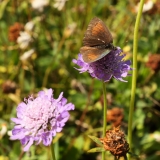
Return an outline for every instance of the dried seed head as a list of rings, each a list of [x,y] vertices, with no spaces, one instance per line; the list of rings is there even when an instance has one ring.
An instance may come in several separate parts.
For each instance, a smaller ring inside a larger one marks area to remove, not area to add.
[[[152,54],[154,55],[150,55],[149,58],[148,62],[146,63],[147,67],[148,67],[155,71],[156,72],[158,72],[160,69],[160,54]]]
[[[11,93],[15,93],[17,87],[16,83],[9,80],[8,80],[2,84],[2,89],[3,93],[7,94]]]
[[[16,22],[15,24],[9,27],[9,34],[8,32],[9,35],[8,36],[10,41],[12,41],[16,42],[16,41],[19,36],[20,30],[21,32],[24,28],[23,24]]]
[[[114,127],[117,127],[121,125],[124,115],[123,114],[123,109],[116,107],[107,111],[107,121],[112,123],[113,128]]]
[[[129,150],[129,145],[125,139],[125,137],[124,133],[120,130],[119,131],[119,127],[116,127],[118,128],[113,128],[115,129],[111,130],[106,131],[106,136],[104,138],[100,138],[100,139],[104,146],[105,150],[107,150],[111,152],[111,154],[118,158],[126,156],[126,154]]]

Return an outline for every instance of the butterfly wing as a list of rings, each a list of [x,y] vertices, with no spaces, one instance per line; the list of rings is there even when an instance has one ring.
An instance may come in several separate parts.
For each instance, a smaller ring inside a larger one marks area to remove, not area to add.
[[[89,24],[83,40],[83,45],[86,46],[94,47],[95,46],[102,46],[100,45],[106,46],[111,43],[113,43],[113,39],[111,34],[109,30],[106,26],[103,21],[96,17],[92,19]]]
[[[87,63],[91,63],[98,60],[102,58],[110,52],[112,50],[107,49],[109,50],[104,49],[100,49],[93,47],[89,47],[85,46],[80,48],[80,52],[82,55],[83,60]]]

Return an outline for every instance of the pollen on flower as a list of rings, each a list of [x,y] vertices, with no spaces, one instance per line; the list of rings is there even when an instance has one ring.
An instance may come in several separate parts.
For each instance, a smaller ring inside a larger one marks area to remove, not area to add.
[[[52,139],[56,134],[57,132],[61,132],[65,124],[69,118],[69,110],[74,110],[74,106],[71,102],[67,104],[67,99],[63,97],[63,92],[59,95],[58,99],[54,99],[53,97],[53,93],[52,89],[48,89],[46,92],[42,91],[39,92],[37,97],[33,99],[33,96],[31,96],[27,99],[23,100],[26,102],[22,102],[18,105],[17,110],[17,118],[12,118],[11,120],[15,123],[15,127],[13,128],[12,133],[11,139],[14,140],[20,140],[22,145],[24,146],[24,151],[28,151],[31,145],[32,145],[35,141],[37,146],[41,141],[45,146],[51,145]]]

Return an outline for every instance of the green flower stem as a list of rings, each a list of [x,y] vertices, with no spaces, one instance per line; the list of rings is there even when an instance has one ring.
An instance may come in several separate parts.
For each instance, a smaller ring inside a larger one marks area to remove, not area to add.
[[[114,160],[117,160],[116,156],[114,156]]]
[[[101,82],[103,83],[103,93],[104,101],[103,114],[103,136],[104,138],[106,133],[107,119],[107,114],[106,116],[107,112],[107,105],[106,92],[106,87],[105,82]],[[105,160],[105,152],[102,152],[102,160]]]
[[[141,0],[140,3],[138,12],[135,25],[134,31],[134,35],[133,50],[133,70],[132,83],[131,94],[130,107],[129,114],[128,131],[128,140],[130,147],[131,150],[132,148],[132,125],[133,113],[134,109],[135,95],[136,87],[137,71],[137,54],[138,38],[138,33],[140,21],[142,13],[143,6],[144,2],[144,0]],[[128,159],[130,160],[130,156],[129,154]]]
[[[56,160],[54,149],[54,145],[52,141],[50,148],[51,148],[52,160]]]
[[[124,159],[125,160],[127,160],[127,156],[125,154]]]

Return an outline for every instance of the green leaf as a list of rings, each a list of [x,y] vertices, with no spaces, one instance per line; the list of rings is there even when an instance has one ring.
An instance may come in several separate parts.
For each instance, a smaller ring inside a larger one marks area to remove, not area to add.
[[[90,138],[95,142],[101,146],[103,146],[103,144],[100,140],[100,139],[94,136],[92,136],[88,135],[89,139]]]
[[[133,157],[139,157],[139,156],[133,153],[129,152],[127,153],[129,154]]]
[[[104,148],[100,147],[95,147],[97,148],[93,148],[86,152],[92,153],[97,152],[104,152],[106,150]]]
[[[1,2],[0,3],[0,19],[1,19],[4,13],[5,7],[6,9],[7,4],[9,1],[10,0],[5,0]]]

